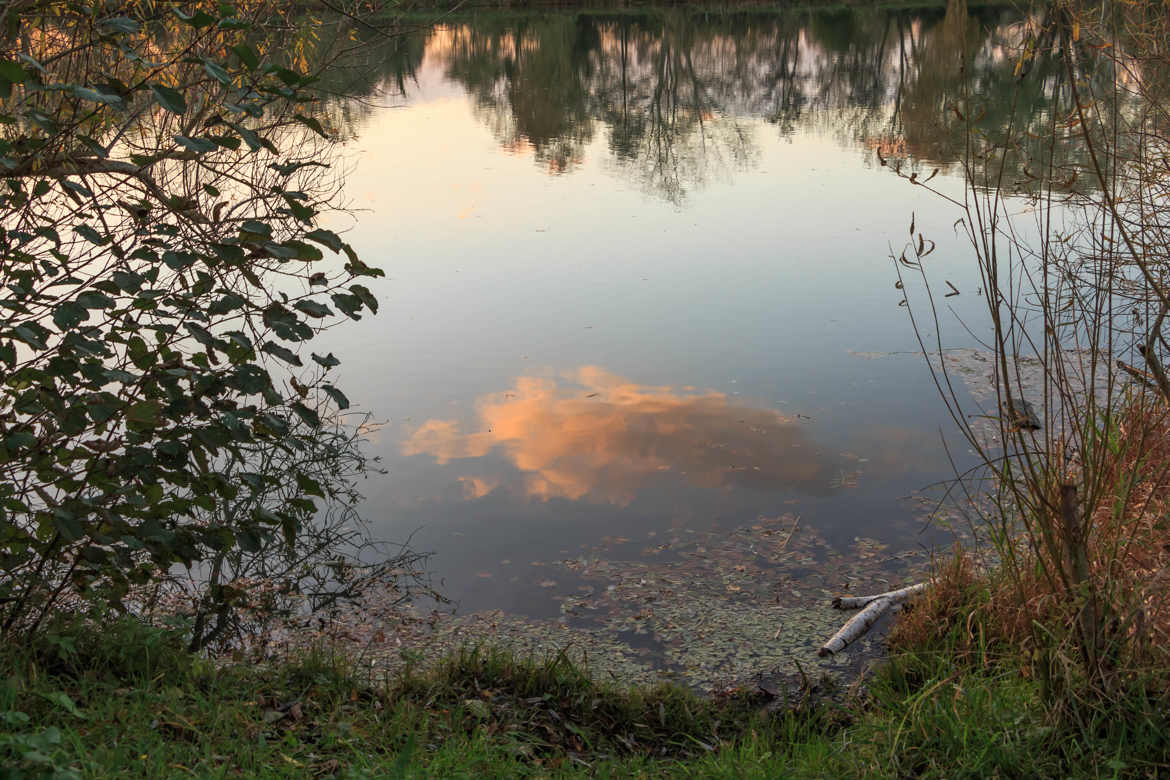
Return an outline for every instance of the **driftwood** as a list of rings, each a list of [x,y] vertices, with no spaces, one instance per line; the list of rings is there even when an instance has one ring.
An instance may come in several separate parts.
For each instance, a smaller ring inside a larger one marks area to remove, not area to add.
[[[924,591],[928,583],[920,583],[903,588],[869,596],[845,596],[833,598],[832,607],[839,609],[855,609],[864,607],[873,601],[882,598],[889,598],[895,603],[900,603]]]
[[[818,655],[822,656],[831,655],[839,652],[864,634],[882,617],[894,606],[894,602],[887,598],[879,598],[871,602],[842,626],[818,651]]]
[[[862,608],[859,612],[848,620],[817,652],[821,657],[837,653],[862,636],[879,620],[887,614],[900,608],[903,603],[926,589],[928,583],[920,583],[897,590],[871,596],[851,597],[838,597],[833,600],[833,607],[840,609]]]

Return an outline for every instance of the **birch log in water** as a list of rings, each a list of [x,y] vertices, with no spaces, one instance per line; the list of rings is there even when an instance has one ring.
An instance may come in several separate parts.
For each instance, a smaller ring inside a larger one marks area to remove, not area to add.
[[[863,608],[848,621],[819,650],[819,656],[832,655],[842,650],[858,638],[865,634],[879,619],[911,598],[923,592],[929,583],[920,583],[899,589],[869,596],[836,597],[831,604],[838,609]]]
[[[880,597],[869,602],[862,610],[852,617],[818,650],[818,655],[822,656],[831,655],[841,651],[851,643],[864,634],[895,605],[894,601],[887,597]]]
[[[928,583],[920,583],[900,589],[868,596],[841,596],[833,599],[832,606],[838,609],[852,609],[861,608],[876,600],[883,598],[888,598],[894,603],[901,603],[922,592],[926,589]]]

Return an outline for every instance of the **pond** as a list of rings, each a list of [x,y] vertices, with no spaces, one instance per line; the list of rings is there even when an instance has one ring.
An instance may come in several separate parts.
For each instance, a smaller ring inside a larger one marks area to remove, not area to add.
[[[634,677],[666,671],[698,683],[759,669],[815,648],[841,620],[825,608],[832,592],[883,590],[921,577],[932,554],[948,552],[955,538],[943,523],[929,523],[929,489],[973,463],[934,387],[905,305],[893,259],[920,232],[938,244],[927,267],[945,322],[966,324],[947,346],[975,347],[986,317],[977,273],[951,203],[906,179],[915,170],[942,193],[961,194],[964,130],[951,108],[971,88],[989,108],[979,121],[991,128],[1011,118],[1017,20],[1007,10],[955,3],[916,10],[567,11],[454,17],[386,45],[360,75],[376,87],[349,111],[350,140],[341,152],[352,219],[337,223],[365,259],[388,272],[376,287],[382,313],[321,337],[342,360],[341,379],[351,400],[384,424],[370,428],[368,445],[387,473],[362,485],[374,534],[433,552],[428,568],[457,613],[439,634],[477,640],[500,636],[529,648],[579,646],[605,670]],[[1040,117],[1047,105],[1042,89],[1018,112]]]

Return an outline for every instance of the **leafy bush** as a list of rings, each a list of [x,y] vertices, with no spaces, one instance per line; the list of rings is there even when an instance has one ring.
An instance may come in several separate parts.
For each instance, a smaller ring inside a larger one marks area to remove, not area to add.
[[[125,608],[128,593],[179,566],[196,567],[229,551],[258,552],[278,542],[293,550],[324,502],[344,499],[326,475],[297,467],[302,455],[337,445],[320,430],[350,403],[327,376],[339,360],[304,349],[323,324],[377,310],[377,301],[358,278],[378,276],[339,235],[317,224],[338,190],[323,159],[332,140],[316,114],[313,77],[282,62],[282,47],[263,40],[265,24],[276,11],[263,3],[232,6],[32,2],[7,4],[0,12],[0,251],[0,565],[0,636],[32,633],[56,607],[83,597]],[[282,469],[264,469],[276,457]]]

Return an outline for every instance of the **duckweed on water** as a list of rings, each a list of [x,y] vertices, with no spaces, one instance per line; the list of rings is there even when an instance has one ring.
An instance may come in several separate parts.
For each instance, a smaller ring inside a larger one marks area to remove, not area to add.
[[[890,555],[882,543],[859,537],[845,554],[836,551],[814,530],[801,527],[797,516],[785,513],[727,533],[678,531],[647,550],[642,560],[616,560],[604,545],[576,558],[542,563],[551,574],[546,583],[562,606],[559,619],[543,619],[492,611],[463,615],[434,613],[429,621],[415,621],[407,631],[385,632],[382,637],[358,636],[373,664],[395,668],[409,662],[430,663],[462,645],[497,645],[537,657],[562,652],[600,678],[635,684],[671,680],[704,690],[718,689],[754,677],[787,677],[797,673],[814,678],[851,669],[880,650],[880,631],[838,657],[818,658],[816,650],[843,623],[844,614],[829,607],[831,598],[842,593],[879,592],[924,578],[929,560],[922,550]],[[565,573],[559,578],[578,585],[568,593],[557,583],[559,570]],[[629,540],[609,540],[612,546]]]

